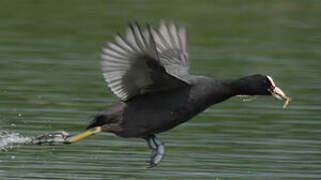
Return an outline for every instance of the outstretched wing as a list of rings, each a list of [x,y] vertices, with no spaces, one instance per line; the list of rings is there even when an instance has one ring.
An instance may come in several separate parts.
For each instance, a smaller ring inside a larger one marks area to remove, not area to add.
[[[148,24],[142,31],[137,23],[128,25],[125,39],[120,35],[115,35],[115,42],[108,42],[102,50],[102,66],[104,78],[114,94],[124,101],[128,100],[133,97],[139,95],[154,91],[158,91],[181,87],[189,84],[187,76],[188,76],[188,69],[189,65],[188,60],[188,55],[186,49],[186,32],[185,28],[177,28],[176,24],[170,23],[168,24],[162,23],[158,30],[152,29]]]
[[[168,73],[183,81],[188,82],[187,78],[190,64],[189,61],[187,47],[188,49],[186,28],[177,26],[174,22],[167,23],[164,21],[162,21],[158,30],[153,29],[152,34],[155,41],[157,51],[159,55],[160,62],[165,68]]]

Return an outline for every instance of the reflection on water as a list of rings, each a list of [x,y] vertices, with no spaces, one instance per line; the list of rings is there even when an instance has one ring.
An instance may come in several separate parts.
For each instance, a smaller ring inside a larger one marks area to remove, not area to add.
[[[273,1],[176,1],[101,1],[76,1],[72,0],[61,3],[54,1],[39,1],[32,3],[23,1],[15,2],[3,0],[0,7],[0,147],[0,179],[217,179],[321,179],[321,129],[320,79],[321,71],[321,46],[320,31],[321,3],[317,1],[297,1],[293,0]],[[156,25],[160,19],[174,19],[188,26],[191,44],[191,72],[221,79],[229,79],[257,73],[271,75],[281,89],[293,99],[287,110],[282,109],[282,103],[270,97],[259,97],[249,102],[243,102],[238,98],[234,98],[210,108],[192,120],[170,131],[160,135],[160,139],[166,144],[167,154],[159,166],[152,169],[146,169],[146,162],[151,154],[143,139],[129,139],[116,137],[111,134],[103,133],[72,145],[56,146],[40,146],[24,144],[32,136],[62,130],[72,133],[82,132],[91,118],[102,109],[117,100],[108,89],[102,77],[99,65],[99,52],[104,40],[111,40],[114,33],[118,31],[123,32],[125,23],[134,19],[141,22],[149,22]]]

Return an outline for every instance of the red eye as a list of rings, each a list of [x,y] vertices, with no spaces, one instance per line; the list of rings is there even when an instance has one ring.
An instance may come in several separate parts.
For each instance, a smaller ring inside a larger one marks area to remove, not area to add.
[[[264,84],[267,84],[268,83],[267,80],[264,80]]]
[[[264,82],[264,84],[268,86],[272,86],[271,82],[269,80],[265,79]]]
[[[272,91],[276,88],[275,87],[271,82],[269,79],[265,79],[264,82],[264,84],[268,86],[270,91]]]

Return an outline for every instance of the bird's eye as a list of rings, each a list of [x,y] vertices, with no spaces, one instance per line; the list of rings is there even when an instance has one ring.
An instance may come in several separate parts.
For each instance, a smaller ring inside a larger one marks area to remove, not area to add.
[[[265,78],[264,83],[266,85],[270,85],[270,84]]]
[[[268,81],[266,82],[268,83],[270,88],[268,89],[273,90],[274,90],[276,86],[275,85],[274,81],[273,80],[270,76],[266,76],[267,78],[268,79],[264,81]]]

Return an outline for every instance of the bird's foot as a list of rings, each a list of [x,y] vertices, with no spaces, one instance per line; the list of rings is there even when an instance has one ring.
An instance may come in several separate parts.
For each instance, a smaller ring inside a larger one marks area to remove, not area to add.
[[[162,143],[154,134],[149,136],[145,138],[144,138],[147,142],[149,147],[152,151],[151,155],[151,159],[150,159],[148,168],[151,168],[157,166],[160,162],[164,156],[165,154],[165,148],[164,143]]]
[[[32,137],[30,143],[33,144],[41,145],[45,144],[50,145],[69,144],[68,138],[70,137],[69,133],[68,133],[64,131],[57,131],[57,132],[46,134],[41,135]]]

